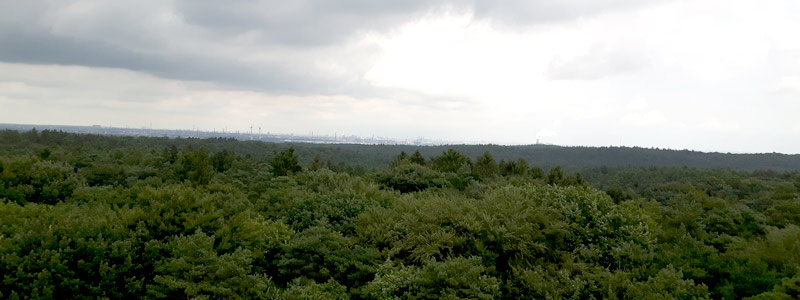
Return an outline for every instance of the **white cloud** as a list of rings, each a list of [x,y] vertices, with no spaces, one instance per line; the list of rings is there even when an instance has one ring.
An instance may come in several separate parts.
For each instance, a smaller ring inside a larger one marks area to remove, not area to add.
[[[729,120],[725,120],[709,119],[711,120],[703,121],[700,125],[700,129],[712,131],[725,131],[730,132],[735,131],[740,129],[740,126],[738,122]]]
[[[621,119],[624,124],[632,126],[636,126],[641,128],[645,128],[656,125],[661,125],[669,122],[662,112],[657,110],[649,110],[651,111],[637,112],[633,112],[625,114]]]
[[[553,79],[565,79],[588,80],[599,79],[603,77],[636,72],[647,66],[648,58],[642,53],[635,49],[619,48],[615,48],[600,44],[597,44],[586,50],[588,51],[578,56],[564,58],[557,53],[551,62],[546,72],[547,77]]]
[[[788,92],[796,92],[800,91],[800,76],[787,76],[781,78],[778,82],[768,89],[769,92],[777,93]]]
[[[539,130],[536,134],[536,143],[548,143],[552,144],[557,142],[558,131],[561,127],[561,122],[557,120],[554,121],[546,127]]]

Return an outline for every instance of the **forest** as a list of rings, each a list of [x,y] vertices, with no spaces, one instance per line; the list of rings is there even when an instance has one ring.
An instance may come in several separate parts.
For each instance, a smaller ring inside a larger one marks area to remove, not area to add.
[[[0,299],[798,299],[800,292],[800,169],[797,156],[777,154],[745,155],[631,148],[582,149],[541,146],[549,152],[521,152],[524,147],[478,146],[443,147],[315,145],[246,142],[227,139],[184,139],[117,137],[34,130],[24,132],[0,130]]]

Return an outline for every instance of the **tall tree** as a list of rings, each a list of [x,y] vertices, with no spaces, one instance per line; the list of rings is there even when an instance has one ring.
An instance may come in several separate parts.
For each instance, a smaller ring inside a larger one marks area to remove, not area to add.
[[[302,171],[302,167],[298,164],[298,157],[294,154],[294,150],[291,146],[290,148],[286,150],[276,154],[270,162],[270,164],[273,170],[273,174],[277,176],[285,176]]]
[[[312,163],[309,168],[310,170],[315,171],[324,168],[324,165],[321,160],[320,155],[316,155],[313,160]]]
[[[391,166],[393,168],[401,164],[408,159],[408,155],[403,151],[401,151],[401,153],[395,157],[396,158],[392,161]]]
[[[516,161],[507,161],[509,162],[501,161],[499,166],[500,172],[503,176],[516,175],[524,175],[528,172],[529,166],[527,162],[521,158]]]
[[[413,163],[421,165],[425,165],[426,164],[425,159],[417,149],[414,154],[410,156],[410,162]],[[800,181],[800,180],[798,181],[799,183]]]
[[[215,168],[217,172],[223,172],[230,168],[232,164],[234,157],[232,153],[227,150],[223,150],[214,154],[211,159],[213,167]]]
[[[492,176],[498,174],[498,167],[492,155],[487,151],[484,154],[476,158],[476,162],[473,168],[473,172],[477,175],[483,178],[491,177]]]
[[[179,152],[176,146],[174,144],[169,146],[169,148],[164,150],[164,156],[169,163],[173,164],[177,161]]]
[[[471,167],[472,163],[469,157],[453,149],[449,149],[441,155],[431,159],[433,169],[443,172],[450,172],[455,173],[459,171],[462,167]]]

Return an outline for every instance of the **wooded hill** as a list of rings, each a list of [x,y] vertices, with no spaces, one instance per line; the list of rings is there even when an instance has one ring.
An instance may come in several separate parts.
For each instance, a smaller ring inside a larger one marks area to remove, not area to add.
[[[398,153],[402,151],[412,153],[417,150],[425,157],[432,157],[440,154],[448,149],[453,149],[471,157],[476,157],[488,151],[498,160],[514,160],[522,158],[530,164],[547,168],[559,166],[565,169],[572,170],[604,166],[643,166],[713,168],[728,168],[740,170],[748,170],[769,169],[779,171],[800,170],[800,155],[791,155],[775,153],[747,154],[712,153],[684,150],[655,149],[635,147],[569,147],[549,145],[532,145],[512,146],[490,145],[452,145],[420,147],[393,145],[336,145],[335,147],[356,152],[359,157],[372,157],[377,165],[385,165]]]
[[[488,151],[498,160],[510,161],[522,158],[529,164],[545,168],[559,166],[564,169],[574,171],[602,166],[615,167],[641,166],[707,168],[746,170],[800,171],[800,155],[773,153],[747,154],[712,153],[684,150],[676,150],[633,147],[569,147],[546,145],[503,146],[499,145],[453,145],[431,146],[387,145],[270,143],[238,140],[230,138],[212,138],[206,139],[188,138],[120,137],[67,133],[59,131],[44,130],[32,135],[30,131],[21,133],[13,130],[2,130],[0,134],[0,151],[14,151],[60,145],[95,147],[110,149],[130,147],[145,147],[173,145],[180,149],[191,147],[204,148],[214,153],[223,150],[242,155],[249,155],[255,159],[266,159],[275,152],[293,147],[301,163],[311,163],[316,156],[329,166],[347,168],[361,172],[381,169],[388,165],[400,152],[411,154],[418,150],[424,158],[434,157],[449,149],[453,149],[470,157],[476,157]]]

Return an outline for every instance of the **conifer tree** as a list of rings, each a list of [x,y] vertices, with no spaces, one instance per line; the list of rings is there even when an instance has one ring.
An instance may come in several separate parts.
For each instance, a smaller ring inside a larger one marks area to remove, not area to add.
[[[298,164],[298,157],[294,154],[294,150],[291,146],[290,148],[286,150],[276,154],[270,163],[273,169],[273,174],[277,176],[285,176],[302,171],[302,167]]]

